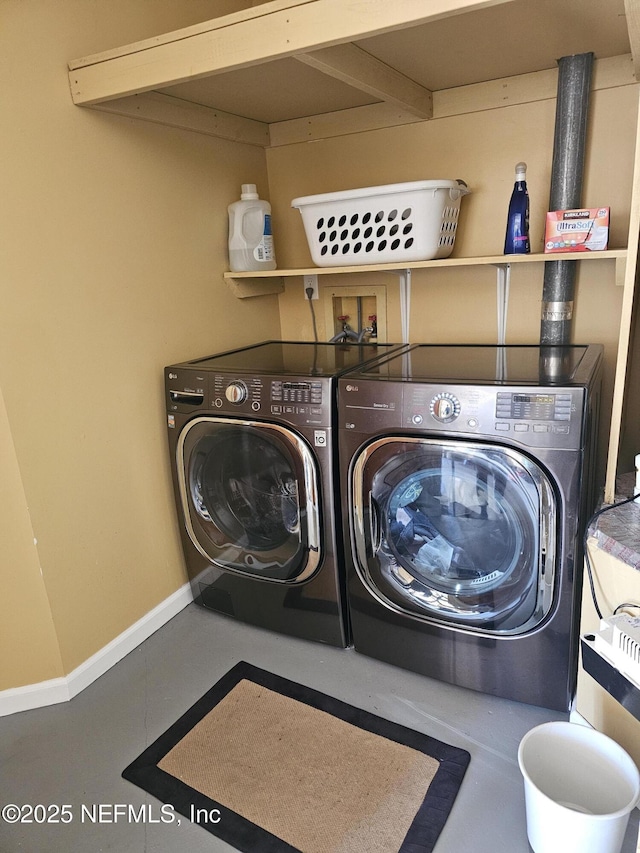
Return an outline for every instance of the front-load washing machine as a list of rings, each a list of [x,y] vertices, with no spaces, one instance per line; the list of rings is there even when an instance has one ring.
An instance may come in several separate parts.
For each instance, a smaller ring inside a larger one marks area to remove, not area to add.
[[[582,567],[581,533],[595,503],[594,461],[602,356],[601,346],[456,346],[422,345],[384,359],[373,373],[364,366],[339,379],[339,442],[343,502],[349,507],[346,553],[352,637],[356,651],[434,678],[498,696],[563,711],[568,710],[575,690]]]
[[[335,510],[337,471],[335,437],[336,376],[395,347],[383,344],[345,344],[270,341],[165,368],[165,381],[171,466],[184,553],[195,602],[248,623],[296,636],[344,647],[348,641],[341,531],[337,528],[340,516]]]

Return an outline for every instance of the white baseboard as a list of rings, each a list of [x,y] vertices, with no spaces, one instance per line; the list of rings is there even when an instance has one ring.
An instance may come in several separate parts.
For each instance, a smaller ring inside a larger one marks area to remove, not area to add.
[[[18,712],[68,701],[70,697],[67,680],[66,678],[57,678],[50,680],[17,688],[13,688],[0,692],[0,718]]]
[[[193,601],[190,585],[187,583],[74,670],[68,676],[26,686],[0,691],[0,717],[23,711],[68,701],[87,687],[136,648],[186,606]]]

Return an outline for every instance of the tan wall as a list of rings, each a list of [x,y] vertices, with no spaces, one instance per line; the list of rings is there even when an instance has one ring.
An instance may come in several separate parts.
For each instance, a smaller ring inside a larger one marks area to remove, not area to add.
[[[238,196],[240,182],[253,181],[267,195],[265,156],[262,150],[74,107],[69,93],[66,63],[74,58],[248,6],[250,2],[147,0],[5,0],[1,8],[3,41],[0,99],[3,111],[0,157],[3,170],[0,341],[0,386],[7,412],[0,422],[2,485],[0,495],[3,549],[0,558],[0,623],[10,638],[0,643],[0,690],[36,682],[71,671],[186,582],[172,502],[165,437],[162,371],[164,364],[255,341],[257,328],[268,338],[281,333],[277,297],[236,300],[221,278],[226,265],[226,206]]]
[[[49,603],[40,568],[37,545],[35,541],[3,398],[0,393],[0,517],[2,521],[2,565],[0,573],[0,599],[2,606],[0,624],[0,658],[3,680],[26,677],[34,683],[63,675],[58,643]]]

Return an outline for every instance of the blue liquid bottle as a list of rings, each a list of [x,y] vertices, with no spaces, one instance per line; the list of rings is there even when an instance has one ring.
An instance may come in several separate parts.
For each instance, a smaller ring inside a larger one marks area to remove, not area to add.
[[[529,199],[526,181],[526,163],[521,162],[516,165],[515,172],[515,182],[509,205],[507,225],[504,248],[504,254],[525,254],[530,253],[529,226]]]

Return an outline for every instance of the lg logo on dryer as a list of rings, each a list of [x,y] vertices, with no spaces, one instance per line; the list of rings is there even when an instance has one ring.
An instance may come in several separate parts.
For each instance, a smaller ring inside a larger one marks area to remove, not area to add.
[[[352,392],[356,391],[357,392],[359,390],[357,385],[354,385],[349,384],[345,385],[345,391],[348,392]]]

